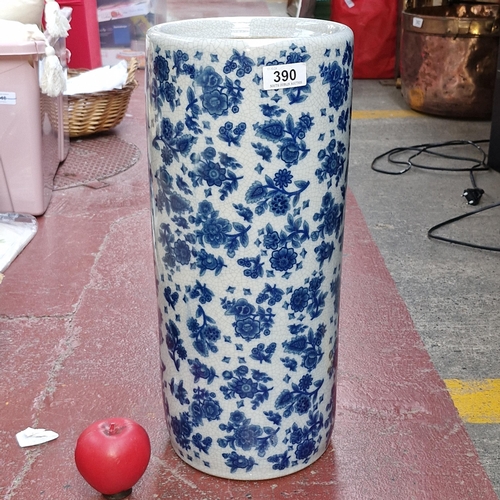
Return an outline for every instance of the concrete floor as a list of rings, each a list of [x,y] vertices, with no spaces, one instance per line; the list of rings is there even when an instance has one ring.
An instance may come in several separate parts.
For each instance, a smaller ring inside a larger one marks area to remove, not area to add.
[[[0,287],[0,496],[3,500],[44,498],[56,500],[103,498],[85,483],[74,466],[73,454],[77,436],[93,421],[118,414],[135,419],[147,429],[152,443],[152,457],[147,472],[134,489],[131,500],[187,498],[199,500],[311,498],[409,500],[494,500],[500,493],[500,424],[468,424],[462,421],[444,384],[448,380],[500,379],[499,299],[500,255],[429,240],[425,233],[433,224],[470,210],[460,194],[471,185],[466,173],[441,173],[413,170],[402,176],[386,176],[370,170],[372,158],[394,147],[458,139],[489,139],[490,123],[443,119],[409,112],[397,88],[374,81],[355,81],[341,309],[338,408],[332,444],[322,458],[303,471],[281,479],[258,482],[236,482],[205,476],[182,462],[171,449],[163,415],[158,358],[155,287],[151,248],[144,106],[143,72],[138,73],[141,86],[134,92],[126,118],[112,133],[139,147],[143,156],[132,168],[108,180],[101,189],[81,187],[55,192],[45,216],[39,218],[39,233],[6,272]],[[499,208],[445,230],[455,237],[500,246]],[[19,449],[13,435],[28,426],[51,429],[61,434],[57,440],[33,449]],[[483,205],[500,199],[500,173],[492,171],[477,174],[477,184],[485,190]],[[185,11],[171,11],[172,16],[196,17]],[[252,9],[260,2],[236,2]],[[206,1],[202,4],[213,8],[215,2]]]

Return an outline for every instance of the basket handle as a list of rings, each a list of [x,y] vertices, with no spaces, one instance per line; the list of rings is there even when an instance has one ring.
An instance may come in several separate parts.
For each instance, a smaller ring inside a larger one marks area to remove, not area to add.
[[[131,58],[128,65],[128,72],[126,84],[128,85],[134,81],[135,73],[138,67],[138,60],[135,58]]]

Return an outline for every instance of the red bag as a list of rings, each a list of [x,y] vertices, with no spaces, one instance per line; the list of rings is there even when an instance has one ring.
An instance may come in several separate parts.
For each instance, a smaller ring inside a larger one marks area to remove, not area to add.
[[[331,20],[347,25],[354,31],[354,78],[395,78],[396,43],[398,0],[331,0]]]

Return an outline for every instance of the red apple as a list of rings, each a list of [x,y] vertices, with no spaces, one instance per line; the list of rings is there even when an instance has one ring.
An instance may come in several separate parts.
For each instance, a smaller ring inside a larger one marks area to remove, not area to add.
[[[148,466],[151,450],[148,434],[142,426],[132,420],[125,418],[110,418],[95,422],[85,429],[79,437],[75,448],[75,462],[80,473],[87,482],[95,489],[107,497],[116,500],[130,495],[132,488],[142,476]]]

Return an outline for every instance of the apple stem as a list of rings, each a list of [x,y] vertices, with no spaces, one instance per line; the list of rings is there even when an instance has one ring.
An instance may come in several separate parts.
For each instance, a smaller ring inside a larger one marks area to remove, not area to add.
[[[112,423],[110,424],[109,433],[110,435],[114,435],[116,433],[115,424],[116,423]]]

